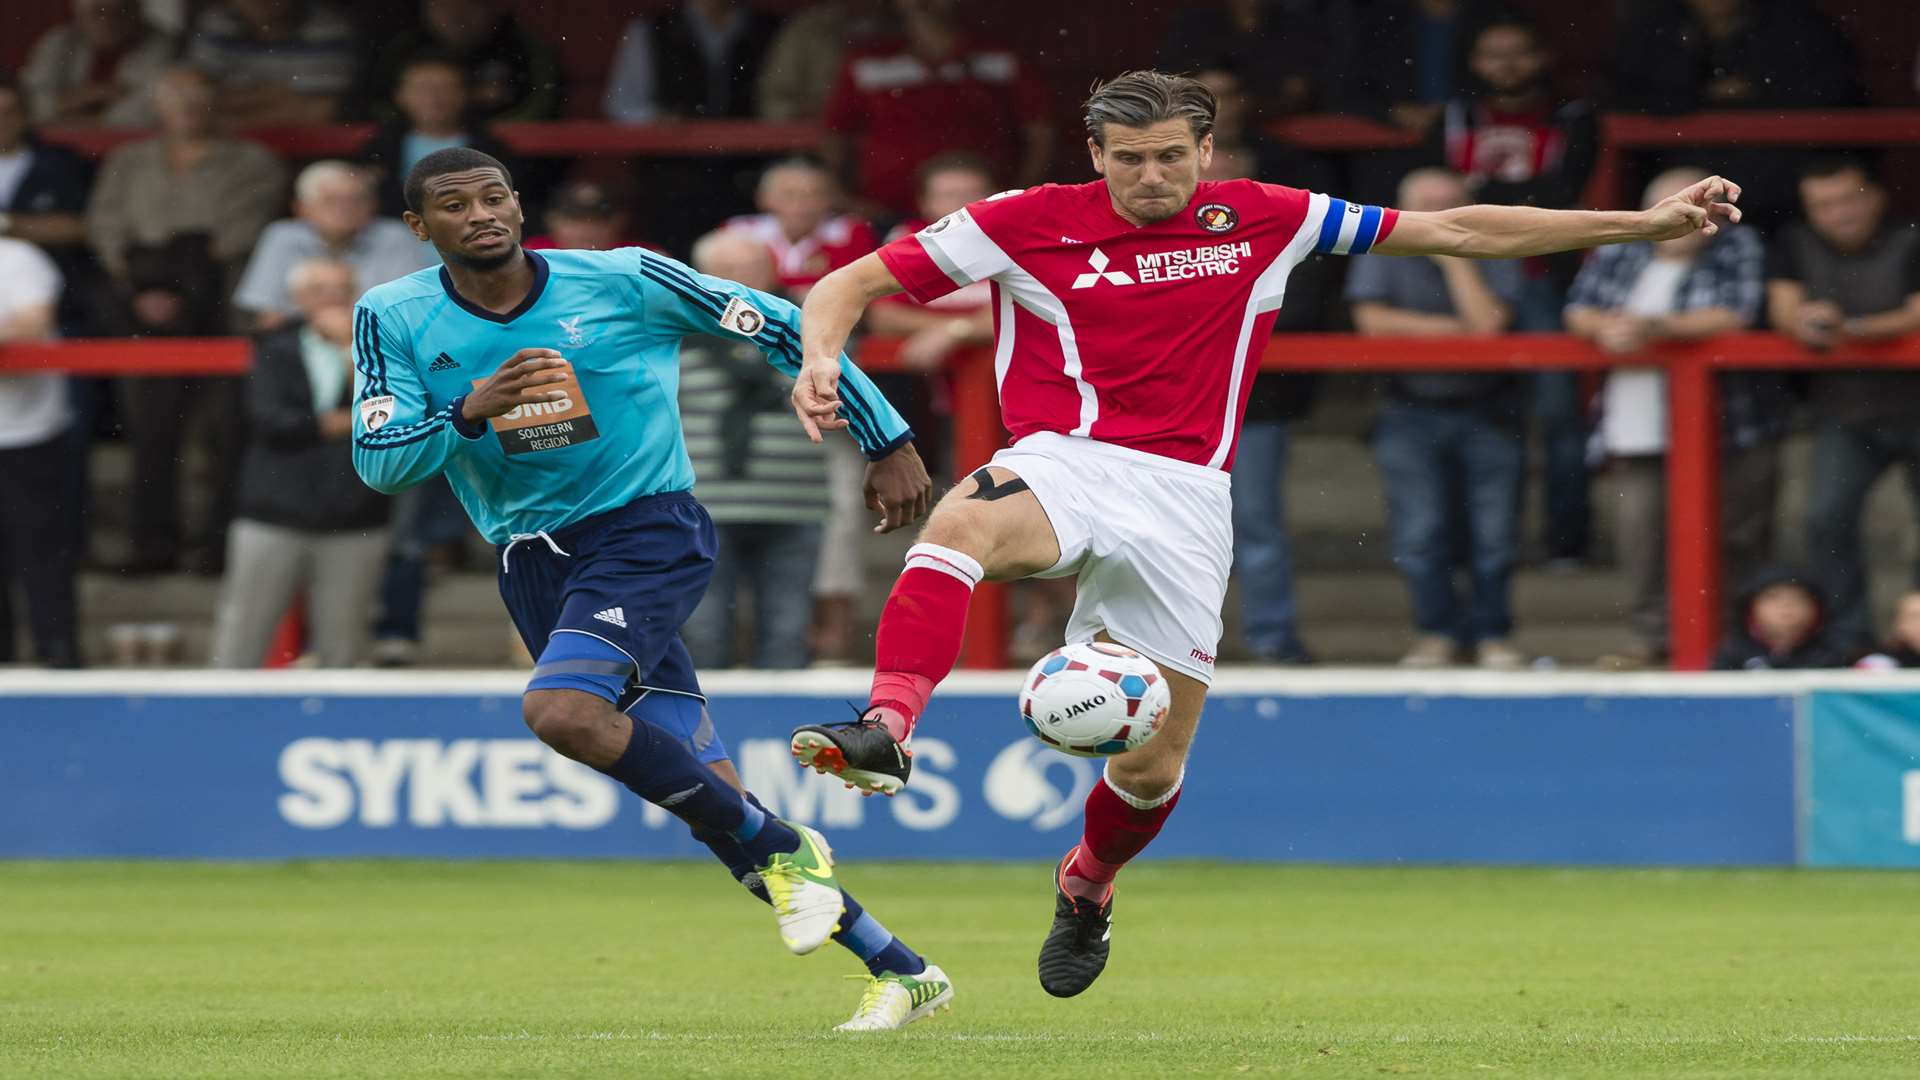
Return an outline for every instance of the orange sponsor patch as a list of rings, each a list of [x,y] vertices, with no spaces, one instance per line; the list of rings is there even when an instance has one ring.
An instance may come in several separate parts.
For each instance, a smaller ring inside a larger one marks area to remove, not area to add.
[[[564,370],[566,377],[562,383],[548,385],[545,389],[562,391],[563,396],[555,400],[524,404],[505,414],[490,419],[489,423],[507,454],[512,455],[561,448],[598,438],[599,434],[577,375],[570,365]],[[485,380],[475,379],[472,385],[477,389]]]

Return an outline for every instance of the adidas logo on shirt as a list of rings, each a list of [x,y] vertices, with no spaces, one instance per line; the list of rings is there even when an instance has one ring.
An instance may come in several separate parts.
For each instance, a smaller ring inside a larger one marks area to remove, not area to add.
[[[596,613],[593,617],[624,629],[628,626],[622,607],[616,606]]]
[[[435,373],[459,369],[459,363],[446,353],[442,352],[433,360],[427,369],[429,373]]]

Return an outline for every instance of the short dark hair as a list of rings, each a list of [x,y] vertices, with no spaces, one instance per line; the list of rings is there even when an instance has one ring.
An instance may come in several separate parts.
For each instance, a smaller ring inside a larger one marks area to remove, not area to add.
[[[417,214],[425,199],[425,186],[428,181],[442,175],[484,168],[496,169],[501,173],[509,188],[514,187],[510,172],[504,164],[489,154],[467,147],[453,147],[436,151],[425,156],[409,171],[404,184],[404,197],[407,208]]]
[[[937,155],[923,162],[915,171],[915,191],[924,192],[929,181],[936,175],[952,172],[969,172],[985,178],[989,187],[995,186],[997,180],[991,164],[981,155],[968,151],[948,151]]]
[[[1866,159],[1856,154],[1836,153],[1826,153],[1811,160],[1800,170],[1799,179],[1827,179],[1849,172],[1856,172],[1871,183],[1876,180],[1875,171]]]
[[[1215,95],[1204,85],[1191,77],[1152,70],[1135,70],[1096,85],[1085,105],[1085,125],[1095,144],[1104,147],[1104,129],[1108,123],[1137,128],[1148,127],[1161,122],[1178,119],[1187,121],[1197,141],[1212,132],[1217,106]]]

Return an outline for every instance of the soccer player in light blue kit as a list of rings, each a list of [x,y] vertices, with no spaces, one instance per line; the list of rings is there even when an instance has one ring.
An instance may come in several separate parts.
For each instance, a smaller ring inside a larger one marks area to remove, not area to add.
[[[716,549],[713,525],[691,494],[694,477],[681,433],[676,400],[678,341],[689,334],[734,334],[760,345],[773,365],[792,374],[800,364],[797,308],[780,298],[694,272],[679,262],[641,250],[527,252],[520,245],[522,213],[507,169],[486,154],[459,147],[427,155],[406,177],[407,225],[441,252],[445,264],[372,288],[356,306],[354,464],[365,482],[383,492],[396,492],[444,472],[480,532],[498,546],[501,595],[537,664],[523,701],[525,722],[553,750],[593,767],[683,819],[739,880],[774,908],[785,945],[803,955],[833,937],[866,962],[872,977],[846,1030],[897,1029],[948,1004],[952,982],[879,924],[839,887],[826,841],[814,829],[777,820],[744,790],[710,719],[679,630],[706,590]],[[904,526],[926,511],[931,487],[905,423],[866,377],[844,358],[837,412],[799,414],[816,441],[821,429],[846,428],[868,457],[868,504],[883,515],[878,532]]]

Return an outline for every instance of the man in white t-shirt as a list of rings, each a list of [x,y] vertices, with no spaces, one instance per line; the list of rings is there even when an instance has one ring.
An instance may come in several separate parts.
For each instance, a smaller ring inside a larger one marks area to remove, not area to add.
[[[0,664],[18,659],[12,637],[11,590],[17,582],[25,603],[39,663],[49,667],[77,667],[80,663],[76,626],[75,576],[78,547],[74,515],[63,501],[67,496],[66,434],[72,422],[64,376],[48,373],[0,374]],[[62,278],[52,261],[35,245],[0,236],[0,345],[47,340],[54,335]]]
[[[1732,227],[1712,237],[1698,234],[1658,243],[1630,244],[1596,251],[1574,283],[1565,317],[1569,331],[1616,355],[1632,356],[1658,341],[1695,339],[1748,328],[1759,314],[1764,293],[1762,244],[1751,229]],[[1660,369],[1616,368],[1609,373],[1603,392],[1600,436],[1616,486],[1615,519],[1617,556],[1629,590],[1631,646],[1607,666],[1646,666],[1664,661],[1668,648],[1665,588],[1665,478],[1668,431],[1666,378]],[[1771,522],[1778,476],[1777,445],[1786,428],[1788,405],[1782,381],[1772,376],[1723,375],[1723,439],[1722,524],[1728,577],[1738,581],[1768,559],[1772,539]],[[1707,176],[1697,169],[1677,168],[1658,175],[1646,189],[1644,204],[1649,206]]]

